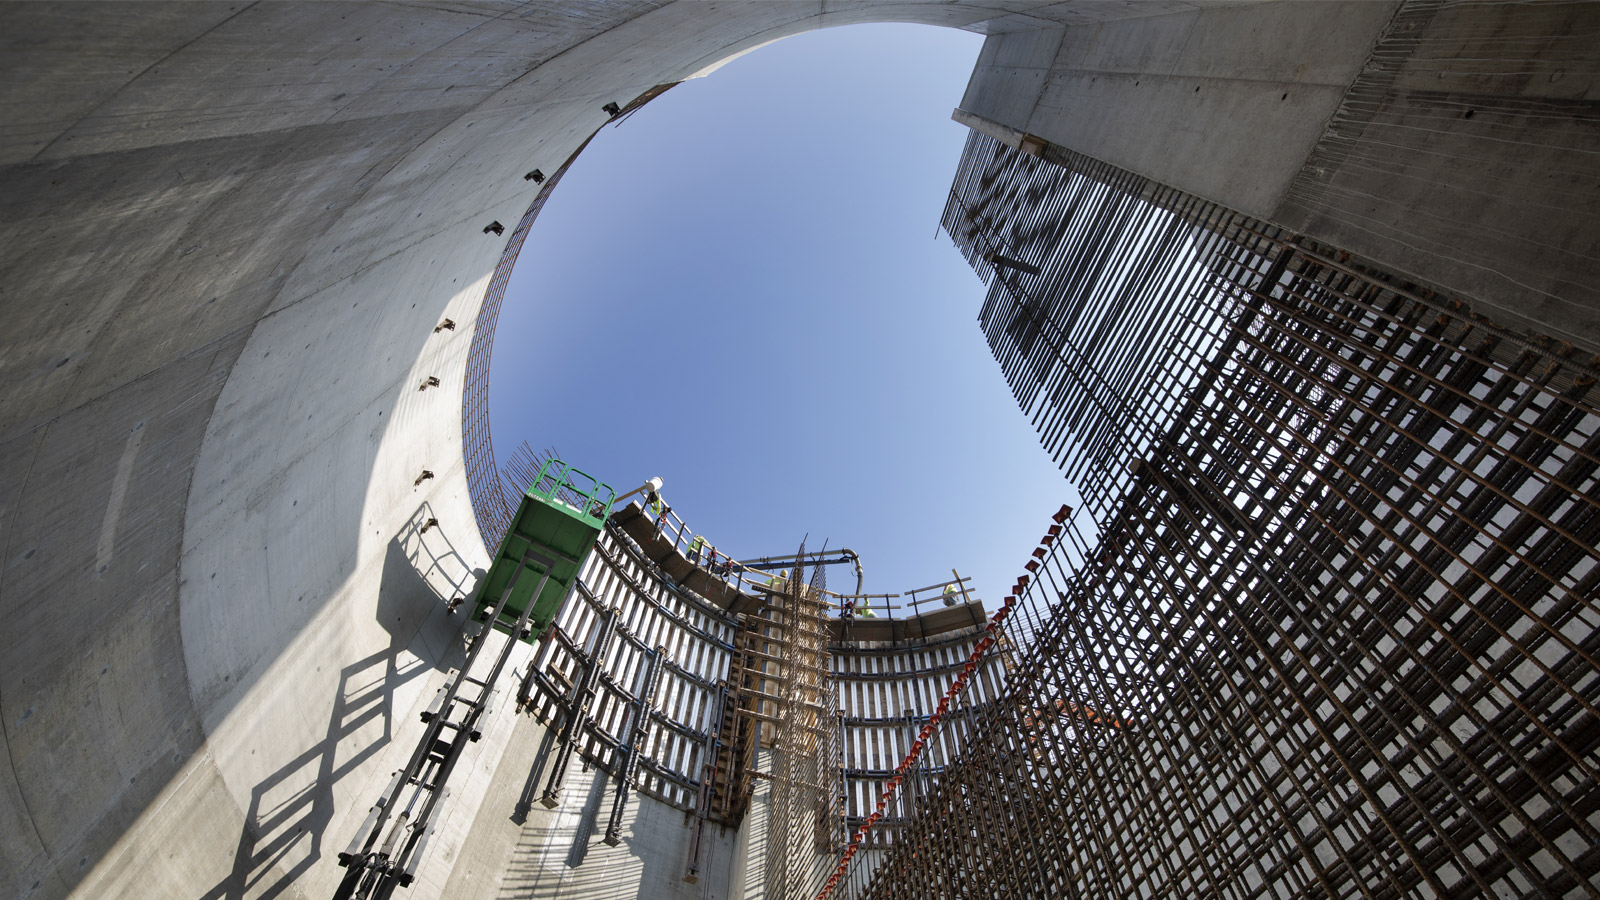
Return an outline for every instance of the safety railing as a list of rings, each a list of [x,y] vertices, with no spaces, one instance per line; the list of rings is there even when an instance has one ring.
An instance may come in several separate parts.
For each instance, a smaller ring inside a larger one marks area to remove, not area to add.
[[[567,464],[558,458],[550,458],[542,465],[537,476],[527,489],[527,493],[566,505],[594,523],[598,527],[604,523],[616,498],[615,490],[592,476]]]
[[[742,564],[695,532],[686,523],[660,495],[655,494],[645,502],[643,511],[646,518],[654,524],[657,536],[667,541],[686,559],[743,593],[750,593],[759,586],[776,588],[783,579],[782,573]],[[852,595],[811,587],[828,599],[829,609],[844,617],[896,619],[911,618],[924,613],[920,607],[953,597],[963,604],[976,598],[966,583],[972,579],[956,574],[955,578],[905,592]]]
[[[650,496],[644,505],[644,516],[654,524],[657,536],[666,540],[691,563],[701,567],[742,593],[749,593],[754,585],[776,585],[778,578],[774,574],[745,566],[711,544],[702,536],[692,531],[684,521],[658,493]]]

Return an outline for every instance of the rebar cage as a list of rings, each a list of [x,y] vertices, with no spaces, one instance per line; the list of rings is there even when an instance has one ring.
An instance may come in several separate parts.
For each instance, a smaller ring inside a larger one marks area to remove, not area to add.
[[[1511,334],[1458,302],[1282,230],[1050,145],[1035,157],[974,133],[963,157],[942,223],[991,286],[980,321],[1019,402],[1084,495],[1085,511],[1053,546],[1006,629],[1020,656],[1000,700],[986,709],[973,739],[867,883],[852,881],[858,897],[1600,897],[1600,667],[1600,480],[1600,419],[1592,360],[1545,336]]]

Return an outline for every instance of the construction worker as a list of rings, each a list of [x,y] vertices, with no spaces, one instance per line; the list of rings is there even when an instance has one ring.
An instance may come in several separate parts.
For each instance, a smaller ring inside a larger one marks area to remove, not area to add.
[[[703,536],[697,534],[690,543],[687,556],[690,562],[698,565],[703,550],[706,546],[706,541]]]
[[[957,583],[948,584],[944,587],[942,597],[944,602],[944,606],[951,607],[962,603],[961,596]]]

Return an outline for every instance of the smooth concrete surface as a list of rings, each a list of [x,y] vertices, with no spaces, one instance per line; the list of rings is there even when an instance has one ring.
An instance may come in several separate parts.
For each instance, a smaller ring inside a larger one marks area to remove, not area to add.
[[[439,613],[443,598],[470,589],[487,556],[476,535],[461,460],[460,392],[470,332],[432,332],[442,318],[471,323],[505,241],[482,227],[516,222],[536,190],[522,173],[553,168],[607,120],[600,106],[703,71],[731,55],[807,29],[871,21],[920,22],[997,33],[1045,31],[1003,61],[1014,65],[1083,46],[1073,28],[1129,28],[1118,47],[1136,49],[1164,15],[1234,15],[1254,40],[1222,44],[1227,56],[1274,45],[1299,19],[1277,7],[1125,0],[1070,2],[704,2],[558,0],[523,3],[273,3],[5,4],[0,10],[0,300],[5,316],[0,444],[0,897],[258,897],[327,895],[340,872],[333,860],[419,730],[414,714],[456,649],[455,623]],[[1128,97],[1133,116],[1102,120],[1110,147],[1173,131],[1168,150],[1209,147],[1180,133],[1202,119]],[[1367,51],[1354,30],[1335,34],[1349,52],[1306,81],[1330,94],[1338,72],[1360,73]],[[1037,108],[1068,109],[1081,86],[1082,66],[1048,77]],[[1229,80],[1201,45],[1178,55],[1195,66],[1168,78]],[[1247,133],[1260,124],[1218,105],[1211,129]],[[1581,154],[1559,156],[1567,182],[1589,185]],[[488,803],[452,812],[462,822],[505,813]],[[1573,146],[1587,147],[1587,126],[1575,118]]]
[[[1600,3],[1555,2],[1516,6],[1500,4],[1419,4],[1397,19],[1342,102],[1338,114],[1272,217],[1276,221],[1477,301],[1476,308],[1507,326],[1535,329],[1600,354],[1600,202]]]
[[[988,38],[961,106],[968,111],[1258,217],[1268,217],[1288,189],[1398,5],[1390,0],[1344,0],[1189,9],[1119,21],[1079,24],[1051,32],[999,34]]]

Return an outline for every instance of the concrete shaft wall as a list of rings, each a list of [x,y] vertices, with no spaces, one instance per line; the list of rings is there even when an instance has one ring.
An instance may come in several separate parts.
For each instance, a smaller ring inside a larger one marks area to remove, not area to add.
[[[732,54],[798,31],[862,21],[906,21],[1037,35],[1017,40],[1066,52],[1083,28],[1123,28],[1126,45],[1206,60],[1210,43],[1168,40],[1169,15],[1233,15],[1243,32],[1223,49],[1270,48],[1320,7],[1191,10],[1195,3],[869,2],[561,2],[540,3],[7,5],[0,10],[0,295],[5,315],[0,444],[0,897],[325,895],[339,872],[331,861],[413,734],[414,711],[455,645],[438,599],[468,588],[487,555],[477,540],[460,460],[460,386],[469,333],[432,331],[442,317],[471,323],[504,241],[481,232],[491,220],[514,225],[536,189],[522,173],[553,168],[607,119],[600,106],[691,75]],[[1293,141],[1256,142],[1193,167],[1225,186],[1253,185],[1237,169],[1295,178],[1339,101],[1339,78],[1358,74],[1385,17],[1372,10],[1318,54],[1316,102]],[[1231,107],[1146,107],[1123,99],[1131,114],[1094,123],[1108,154],[1158,132],[1200,147],[1255,126]],[[1111,161],[1160,177],[1161,153]],[[1570,153],[1558,170],[1592,191]],[[1250,210],[1260,193],[1218,199]],[[1052,141],[1094,151],[1040,125]]]
[[[1405,3],[1372,2],[1210,7],[1107,22],[1068,23],[1064,28],[991,35],[961,106],[963,110],[1295,230],[1475,301],[1479,310],[1507,325],[1543,331],[1600,352],[1600,284],[1592,275],[1600,241],[1595,156],[1600,150],[1600,5],[1592,3],[1484,4],[1421,0]]]

